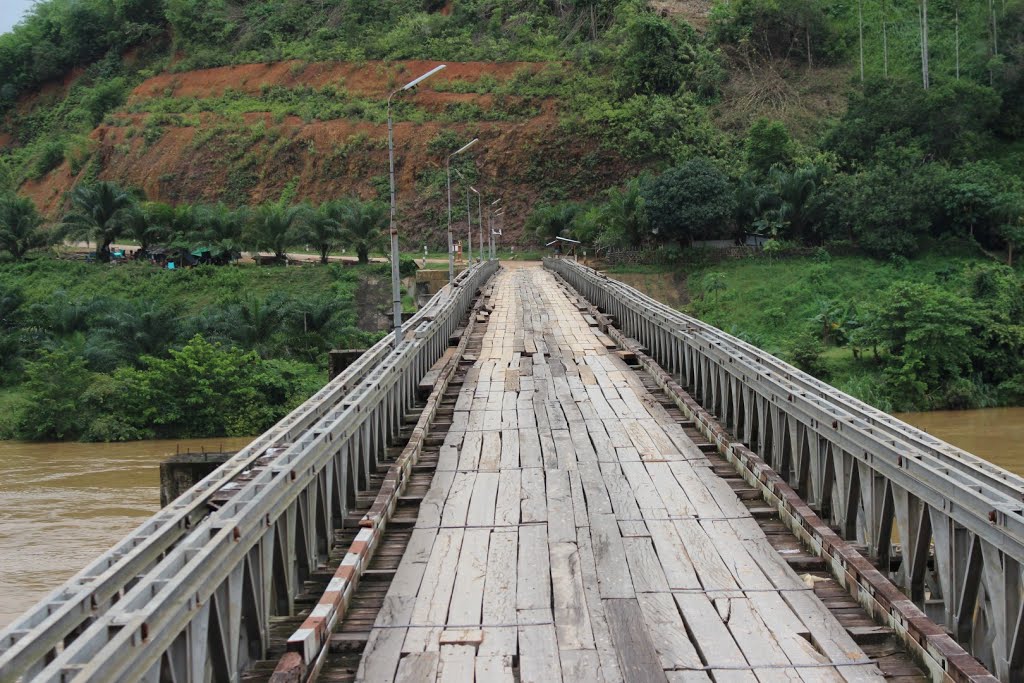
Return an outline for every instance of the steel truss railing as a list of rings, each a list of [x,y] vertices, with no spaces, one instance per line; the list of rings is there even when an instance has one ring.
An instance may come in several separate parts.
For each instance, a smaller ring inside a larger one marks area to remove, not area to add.
[[[569,260],[552,259],[544,262],[589,301],[614,318],[618,328],[647,347],[651,356],[743,442],[766,461],[830,524],[848,540],[863,545],[894,581],[928,616],[945,627],[1002,680],[1021,680],[1024,670],[1024,480],[871,407],[806,374],[763,351],[698,320],[670,308],[628,286]]]
[[[209,476],[151,518],[0,633],[0,680],[85,681],[133,680],[174,681],[236,680],[248,664],[265,656],[270,616],[291,614],[304,580],[325,560],[333,534],[384,455],[388,442],[398,435],[406,412],[413,407],[417,383],[442,354],[478,289],[499,267],[495,260],[469,267],[410,320],[396,351],[393,332],[375,345],[337,378]]]

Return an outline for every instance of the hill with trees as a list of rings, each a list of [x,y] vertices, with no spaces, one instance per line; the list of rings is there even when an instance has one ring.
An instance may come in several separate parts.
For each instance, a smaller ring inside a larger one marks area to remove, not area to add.
[[[583,241],[590,254],[642,249],[672,263],[695,263],[696,311],[723,324],[738,322],[728,278],[744,279],[733,267],[700,267],[691,245],[706,240],[766,241],[764,263],[806,273],[804,296],[840,307],[848,335],[814,334],[806,319],[773,347],[810,369],[838,348],[873,378],[873,389],[858,392],[894,408],[1018,403],[1024,378],[1024,321],[1018,252],[1024,247],[1024,0],[657,0],[319,0],[45,0],[0,43],[0,193],[20,195],[0,202],[0,246],[15,260],[56,238],[87,235],[102,246],[112,238],[282,252],[292,243],[325,254],[343,244],[363,254],[373,249],[381,203],[387,199],[387,99],[390,92],[441,62],[449,68],[394,104],[400,213],[405,249],[425,243],[443,251],[446,220],[445,161],[448,155],[476,136],[482,143],[453,162],[468,183],[506,201],[505,235],[521,246],[534,246],[559,234]],[[851,258],[892,276],[886,287],[853,278],[846,293],[825,287],[824,258]],[[950,358],[935,337],[943,329],[964,339],[963,354]],[[956,255],[964,260],[921,269],[927,254]],[[889,310],[869,297],[917,302],[908,310]],[[755,337],[764,316],[735,331]],[[826,305],[803,318],[839,316]],[[904,329],[878,327],[890,319],[906,319]],[[466,218],[462,201],[455,203],[455,221]]]

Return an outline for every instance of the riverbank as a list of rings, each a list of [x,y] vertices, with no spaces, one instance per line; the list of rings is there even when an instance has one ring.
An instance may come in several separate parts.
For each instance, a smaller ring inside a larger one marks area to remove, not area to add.
[[[665,302],[777,355],[848,393],[889,412],[1024,405],[1024,277],[972,249],[935,250],[913,260],[880,261],[860,256],[831,256],[823,250],[814,256],[773,259],[759,257],[688,266],[642,266],[609,268],[607,272]]]

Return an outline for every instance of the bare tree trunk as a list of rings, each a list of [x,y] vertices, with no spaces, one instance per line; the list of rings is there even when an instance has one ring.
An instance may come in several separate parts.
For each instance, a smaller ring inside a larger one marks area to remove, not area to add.
[[[863,84],[865,77],[864,52],[864,37],[863,14],[863,0],[858,0],[859,41],[860,61],[860,79]]]
[[[806,44],[807,52],[808,70],[810,71],[813,67],[813,63],[810,32],[809,33],[809,26],[806,30]]]
[[[919,8],[920,28],[920,35],[923,88],[927,90],[930,85],[929,60],[928,33],[927,0],[920,0]]]
[[[883,39],[883,74],[885,78],[888,78],[888,52],[887,29],[887,4],[886,0],[882,0],[882,17]]]
[[[959,3],[956,4],[955,11],[955,68],[956,80],[960,80],[960,31],[959,8]]]
[[[991,37],[992,54],[993,58],[998,57],[998,45],[997,26],[996,15],[993,0],[989,0],[989,12],[990,16],[989,20]],[[994,85],[994,71],[990,66],[990,85]]]

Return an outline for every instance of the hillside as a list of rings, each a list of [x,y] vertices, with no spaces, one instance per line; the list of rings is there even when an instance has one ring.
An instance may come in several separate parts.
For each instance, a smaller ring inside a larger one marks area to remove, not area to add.
[[[698,270],[699,314],[742,332],[852,388],[864,372],[863,395],[891,406],[939,407],[1019,403],[1024,395],[1024,284],[1020,275],[1024,228],[1024,0],[988,3],[864,0],[324,0],[46,0],[0,42],[0,250],[16,262],[60,239],[91,240],[98,261],[109,261],[114,240],[202,252],[223,263],[240,250],[273,253],[280,264],[289,248],[366,256],[385,248],[388,213],[386,102],[389,93],[444,62],[448,68],[395,100],[399,224],[404,252],[444,251],[447,220],[446,158],[475,137],[481,142],[453,161],[453,219],[461,231],[470,186],[504,205],[502,245],[536,248],[557,236],[576,238],[590,257],[638,251],[679,278]],[[769,265],[701,271],[703,257],[693,247],[707,241],[759,244]],[[835,257],[838,273],[870,273],[822,294],[817,283]],[[801,310],[786,326],[751,314],[744,322],[737,296],[760,312]],[[818,315],[847,315],[848,335],[814,334]],[[18,367],[3,381],[17,385],[32,373]],[[805,270],[807,285],[776,286]],[[938,265],[928,259],[936,253],[965,259]],[[758,284],[728,289],[747,272]],[[40,349],[26,353],[26,366],[39,362]]]
[[[276,200],[287,190],[294,200],[318,203],[353,193],[367,199],[387,194],[387,154],[386,97],[398,82],[433,68],[436,62],[286,63],[231,66],[151,77],[133,89],[124,105],[110,113],[88,136],[89,165],[66,160],[38,179],[28,179],[21,188],[49,216],[65,210],[67,193],[87,176],[141,188],[150,200],[178,203],[226,203],[236,206]],[[593,141],[577,140],[567,146],[559,118],[560,98],[543,94],[545,86],[571,77],[571,66],[555,63],[452,63],[436,82],[404,101],[396,114],[395,135],[399,196],[424,239],[438,240],[444,188],[444,158],[452,144],[478,137],[481,141],[470,168],[492,193],[504,195],[511,220],[508,227],[520,226],[530,206],[568,194],[586,198],[636,172],[630,163]]]

